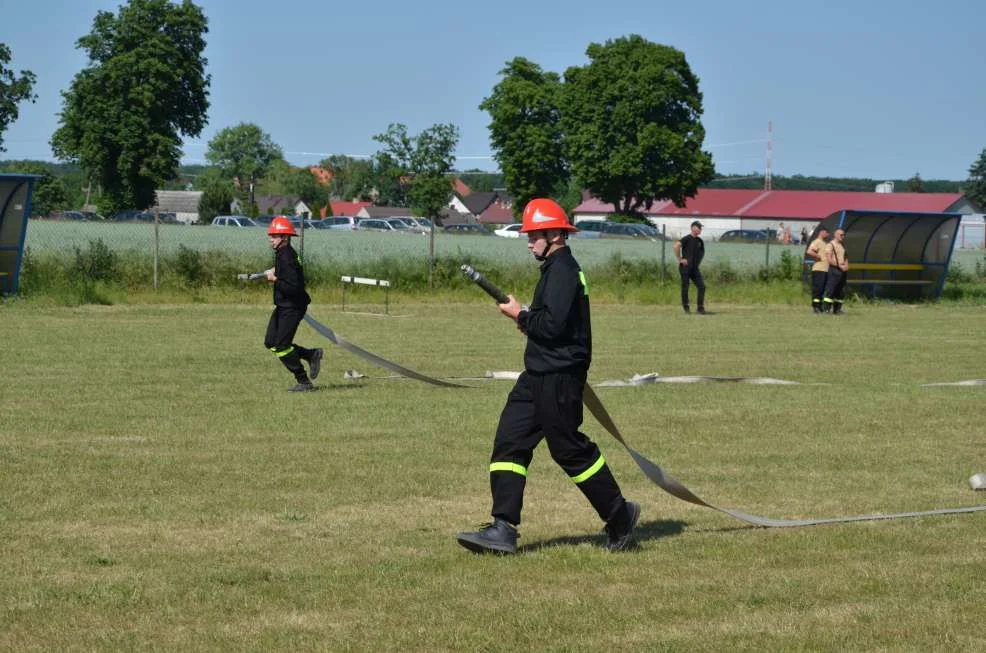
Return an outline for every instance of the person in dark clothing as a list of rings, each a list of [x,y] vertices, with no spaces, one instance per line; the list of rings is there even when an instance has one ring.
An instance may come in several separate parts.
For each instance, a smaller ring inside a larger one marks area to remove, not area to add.
[[[540,276],[530,307],[521,306],[513,296],[498,307],[528,337],[524,357],[525,369],[508,396],[499,421],[489,468],[492,499],[492,521],[476,531],[459,533],[457,539],[462,546],[477,553],[515,553],[527,475],[535,447],[546,439],[550,455],[584,494],[605,524],[608,550],[619,551],[632,547],[632,534],[640,513],[640,505],[625,499],[598,446],[578,430],[583,420],[583,393],[591,358],[591,334],[588,290],[585,277],[566,243],[567,233],[574,230],[562,208],[551,199],[534,199],[524,208],[522,232],[528,235],[528,248],[541,264]]]
[[[298,327],[311,300],[305,288],[304,272],[298,256],[290,243],[290,238],[296,234],[290,221],[282,216],[277,216],[272,221],[268,230],[271,246],[275,253],[275,266],[265,271],[268,280],[272,282],[275,307],[269,321],[265,338],[265,347],[275,354],[296,379],[296,385],[289,391],[298,392],[314,390],[313,381],[318,377],[323,352],[322,348],[310,349],[299,346],[293,342]],[[309,362],[310,373],[306,373],[302,360]]]
[[[691,225],[691,233],[685,236],[675,243],[674,250],[678,260],[681,279],[681,304],[685,313],[690,313],[689,292],[689,283],[693,281],[697,289],[697,313],[705,314],[704,298],[705,294],[705,284],[700,271],[700,265],[704,256],[704,243],[700,236],[703,226],[699,221],[693,221]]]

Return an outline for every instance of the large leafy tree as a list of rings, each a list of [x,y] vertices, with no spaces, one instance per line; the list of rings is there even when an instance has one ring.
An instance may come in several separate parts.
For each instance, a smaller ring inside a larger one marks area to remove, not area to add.
[[[6,151],[3,145],[3,134],[9,125],[15,121],[19,115],[18,104],[26,100],[33,102],[36,98],[32,91],[36,78],[32,72],[21,70],[19,76],[15,76],[14,72],[5,66],[11,61],[11,51],[6,44],[0,42],[0,152]]]
[[[963,187],[963,191],[967,197],[974,202],[981,211],[986,209],[986,148],[984,148],[976,161],[970,166],[969,173],[969,177],[966,183]]]
[[[692,73],[683,53],[671,47],[650,42],[637,34],[587,46],[588,65],[567,69],[563,86],[562,123],[568,162],[579,183],[605,202],[613,203],[619,213],[634,214],[660,200],[669,199],[679,206],[696,193],[698,186],[712,178],[714,173],[711,154],[701,150],[706,132],[701,122],[702,102],[698,78]]]
[[[196,188],[202,191],[198,206],[199,222],[206,225],[211,222],[213,218],[219,215],[228,215],[234,198],[234,188],[231,180],[217,168],[210,168],[201,174],[196,180]]]
[[[908,192],[922,193],[926,192],[925,184],[918,171],[912,177],[907,180],[907,186]]]
[[[435,225],[441,224],[440,211],[450,203],[453,192],[451,176],[455,161],[454,151],[458,143],[459,129],[451,124],[436,124],[413,136],[409,135],[404,124],[391,124],[386,132],[373,137],[385,147],[374,156],[380,167],[388,170],[402,193],[406,194],[410,207],[432,221],[429,248],[429,283],[431,283],[434,260]]]
[[[78,40],[77,46],[87,52],[90,64],[76,75],[68,91],[64,91],[60,125],[50,141],[57,157],[78,163],[103,190],[99,205],[105,212],[153,206],[157,185],[173,178],[178,170],[183,137],[197,137],[205,126],[210,80],[203,55],[208,22],[200,8],[188,0],[175,4],[166,0],[131,0],[115,14],[100,10],[94,19],[91,32]]]
[[[209,141],[205,157],[208,162],[218,167],[227,175],[236,179],[241,187],[249,190],[248,202],[252,206],[254,199],[254,190],[258,179],[265,176],[273,162],[283,159],[282,149],[272,141],[272,137],[254,123],[241,123],[235,126],[222,129]]]
[[[320,184],[314,174],[307,168],[294,167],[283,159],[278,159],[271,162],[268,168],[267,175],[263,186],[265,194],[291,197],[301,199],[316,213],[325,205],[328,199],[328,189]]]
[[[479,108],[488,112],[491,118],[489,126],[492,149],[502,172],[506,189],[514,198],[515,213],[519,212],[530,199],[554,195],[564,188],[568,175],[564,154],[560,118],[561,82],[558,74],[543,71],[538,65],[522,57],[515,57],[499,73],[502,78]]]
[[[373,166],[372,161],[365,159],[358,159],[341,154],[334,154],[321,161],[319,165],[332,173],[332,180],[330,184],[330,191],[333,197],[348,201],[369,201],[373,193]]]

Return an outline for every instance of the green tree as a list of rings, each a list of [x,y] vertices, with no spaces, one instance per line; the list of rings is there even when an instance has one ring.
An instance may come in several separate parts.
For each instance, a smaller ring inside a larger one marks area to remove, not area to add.
[[[926,192],[925,184],[917,171],[911,178],[907,180],[907,188],[908,192],[922,193]]]
[[[254,202],[255,189],[258,179],[266,175],[272,162],[283,159],[282,149],[273,142],[272,138],[254,123],[241,123],[235,126],[222,129],[209,141],[205,157],[208,162],[219,167],[225,174],[238,180],[240,187],[248,189],[246,200],[251,206]]]
[[[0,42],[0,152],[7,151],[3,145],[3,134],[9,125],[15,121],[19,115],[18,104],[26,100],[33,103],[37,97],[32,91],[36,78],[32,72],[23,70],[16,77],[13,71],[6,68],[12,57],[11,51],[6,44]]]
[[[265,194],[283,196],[301,199],[316,213],[327,203],[329,190],[321,185],[313,173],[306,167],[299,168],[292,166],[281,158],[271,162],[268,168],[268,173],[263,186]]]
[[[330,186],[330,193],[335,198],[348,201],[370,201],[372,197],[373,185],[373,165],[371,160],[358,159],[341,154],[334,154],[321,161],[319,165],[332,173],[332,180]]]
[[[976,161],[969,167],[969,177],[963,187],[963,191],[968,199],[975,203],[980,211],[986,210],[986,148],[984,148]]]
[[[578,183],[604,201],[614,205],[618,213],[635,214],[643,207],[650,208],[655,201],[670,199],[679,207],[715,174],[711,154],[701,150],[705,135],[701,121],[702,101],[698,80],[689,67],[683,53],[671,47],[653,43],[636,34],[599,44],[590,44],[586,52],[590,61],[589,65],[567,69],[563,86],[562,125],[567,158]]]
[[[441,225],[440,211],[450,203],[453,192],[450,174],[453,169],[455,161],[454,151],[458,142],[459,134],[458,128],[451,124],[436,124],[415,136],[410,136],[404,124],[391,124],[386,132],[373,137],[385,147],[373,157],[389,169],[415,210],[432,221],[429,246],[429,284],[431,284],[434,264],[434,249],[435,225]]]
[[[205,72],[206,60],[203,56],[208,22],[200,8],[188,0],[176,5],[166,0],[131,0],[114,14],[100,10],[94,18],[91,32],[79,39],[76,46],[86,51],[90,64],[76,75],[68,91],[64,91],[60,125],[50,141],[57,157],[78,163],[103,190],[99,203],[104,212],[153,206],[157,185],[174,177],[180,162],[182,137],[197,137],[205,126],[210,78]]]
[[[536,197],[553,196],[565,187],[568,176],[564,153],[559,107],[562,91],[561,81],[557,73],[545,72],[536,64],[522,57],[515,57],[500,72],[501,80],[478,107],[490,114],[490,138],[494,156],[502,171],[506,190],[513,196],[515,217],[521,212],[528,201]]]
[[[235,197],[233,183],[229,178],[223,175],[219,169],[213,168],[201,174],[196,181],[196,187],[203,192],[198,205],[199,223],[209,224],[215,216],[229,214],[231,204]]]
[[[502,173],[498,172],[487,172],[475,168],[458,173],[458,178],[474,192],[489,192],[499,188],[504,188],[504,177]]]

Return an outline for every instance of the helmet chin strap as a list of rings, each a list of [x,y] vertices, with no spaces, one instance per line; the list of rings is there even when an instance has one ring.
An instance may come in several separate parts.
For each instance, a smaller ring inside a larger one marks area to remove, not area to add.
[[[545,245],[541,254],[537,254],[532,251],[532,253],[537,261],[542,261],[546,260],[548,256],[553,245],[548,238],[547,235],[548,232],[546,232]]]

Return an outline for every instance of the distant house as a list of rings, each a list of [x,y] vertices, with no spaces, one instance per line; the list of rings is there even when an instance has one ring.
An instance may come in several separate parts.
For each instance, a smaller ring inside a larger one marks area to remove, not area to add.
[[[512,212],[513,198],[503,191],[490,191],[486,192],[475,192],[466,197],[461,198],[455,197],[449,207],[462,213],[469,213],[478,217],[479,223],[490,224],[508,224],[514,222]]]
[[[470,213],[469,208],[465,204],[460,196],[454,194],[448,205],[449,209],[458,213]]]
[[[180,191],[156,190],[156,205],[150,209],[151,212],[158,211],[162,213],[174,213],[177,221],[186,224],[198,223],[199,217],[198,205],[202,195],[202,191]]]
[[[453,188],[455,192],[461,197],[466,197],[472,194],[473,191],[459,178],[455,178],[453,181]]]
[[[356,213],[356,217],[365,218],[407,217],[413,216],[411,210],[403,207],[392,207],[368,205],[363,207]]]
[[[511,224],[515,222],[512,208],[507,207],[500,201],[494,201],[479,215],[479,222],[483,224]]]
[[[477,217],[470,213],[458,211],[452,208],[446,207],[439,212],[442,226],[457,224],[474,224],[478,222]]]
[[[856,210],[931,213],[951,212],[965,214],[975,213],[972,203],[960,193],[904,193],[837,191],[818,191],[735,189],[707,189],[701,189],[680,208],[666,200],[655,202],[650,209],[642,211],[648,221],[658,228],[664,228],[669,237],[678,238],[686,234],[692,221],[699,220],[704,224],[703,236],[714,240],[726,231],[737,229],[777,229],[782,221],[791,225],[796,235],[803,228],[811,232],[820,221],[840,210]],[[605,220],[616,211],[613,206],[593,197],[573,209],[573,220]]]
[[[333,200],[330,204],[333,216],[357,216],[360,210],[364,207],[373,205],[371,201],[356,201],[354,202],[338,200]],[[324,208],[320,211],[321,216],[325,217],[326,212]]]
[[[306,214],[311,217],[314,211],[298,197],[278,196],[257,196],[254,201],[257,205],[259,215],[283,214],[300,216]],[[235,214],[249,215],[249,206],[237,198],[231,203],[231,212]]]

